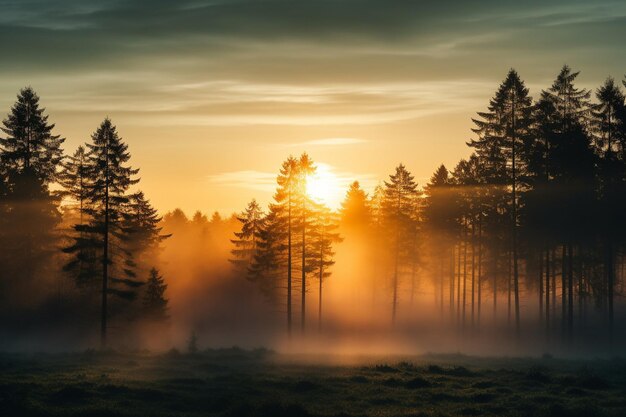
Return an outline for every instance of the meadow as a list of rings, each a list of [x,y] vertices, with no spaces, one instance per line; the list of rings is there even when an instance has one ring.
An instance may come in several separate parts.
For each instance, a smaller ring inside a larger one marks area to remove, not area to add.
[[[251,351],[232,348],[205,351],[190,355],[173,351],[163,354],[144,352],[123,353],[90,351],[64,354],[1,354],[0,359],[0,416],[290,416],[582,416],[626,416],[626,361],[622,359],[558,359],[548,355],[538,358],[482,358],[459,355],[385,356],[304,356],[274,353],[263,349]]]

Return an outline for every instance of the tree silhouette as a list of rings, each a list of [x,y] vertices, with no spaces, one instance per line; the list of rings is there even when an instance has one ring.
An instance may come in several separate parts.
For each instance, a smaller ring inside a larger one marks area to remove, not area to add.
[[[303,153],[298,162],[298,175],[301,189],[299,198],[300,204],[300,222],[299,227],[301,231],[301,330],[304,334],[306,325],[306,296],[307,286],[306,281],[307,271],[307,248],[306,239],[309,228],[308,219],[311,210],[307,207],[307,202],[309,202],[309,198],[307,194],[307,178],[315,173],[316,168],[313,162],[306,153]]]
[[[230,261],[239,273],[247,274],[257,252],[259,235],[264,226],[264,215],[257,201],[253,199],[242,213],[236,218],[241,224],[241,228],[239,232],[235,232],[236,239],[231,239],[231,243],[235,246],[231,251],[233,257]]]
[[[417,209],[417,199],[418,195],[417,186],[412,175],[406,169],[402,163],[396,167],[395,173],[390,175],[389,180],[385,182],[383,205],[384,221],[384,227],[388,233],[393,259],[392,286],[392,324],[396,322],[400,274],[400,270],[411,257],[412,242],[415,237],[415,213]]]
[[[139,171],[126,165],[130,158],[127,145],[122,141],[110,119],[106,118],[92,135],[92,142],[87,144],[89,163],[89,186],[87,192],[87,206],[85,223],[75,225],[76,231],[90,236],[89,243],[80,238],[72,245],[64,250],[69,253],[80,254],[82,245],[99,246],[101,255],[96,258],[101,264],[101,345],[106,346],[107,324],[109,315],[108,304],[108,294],[131,300],[136,297],[136,290],[143,282],[136,279],[135,266],[128,245],[131,231],[128,227],[128,209],[132,199],[128,194],[128,189],[140,180],[133,178]],[[145,218],[149,223],[155,219]]]
[[[310,270],[318,280],[318,331],[322,330],[322,318],[323,282],[331,276],[330,267],[335,264],[333,257],[335,253],[333,249],[334,244],[342,241],[338,231],[338,222],[335,215],[326,207],[322,205],[318,205],[313,213],[309,254],[309,262]]]
[[[532,110],[533,112],[532,100],[526,87],[515,70],[511,69],[490,102],[487,112],[479,113],[480,119],[472,119],[477,126],[472,130],[479,136],[478,140],[473,140],[468,144],[477,149],[478,153],[489,154],[491,147],[499,147],[506,159],[506,167],[511,188],[511,242],[513,278],[513,287],[515,302],[515,328],[518,335],[520,330],[519,268],[518,261],[518,246],[517,231],[519,219],[518,215],[519,179],[520,172],[524,169],[519,165],[522,161],[521,148],[531,139]]]
[[[150,269],[149,276],[145,286],[145,290],[143,298],[143,313],[145,318],[158,321],[162,321],[167,319],[168,301],[165,297],[165,292],[167,289],[167,285],[157,269],[153,267]]]
[[[55,180],[62,157],[61,145],[65,139],[53,134],[54,124],[50,124],[44,108],[39,107],[39,98],[32,88],[28,87],[20,90],[16,100],[0,129],[6,135],[0,138],[0,172],[2,176],[0,191],[2,217],[0,221],[0,259],[3,266],[0,276],[13,277],[16,283],[11,289],[18,293],[22,291],[30,292],[32,296],[40,287],[34,285],[35,278],[42,278],[44,273],[48,274],[59,237],[56,229],[61,220],[61,215],[58,209],[59,199],[50,192],[49,185]],[[10,296],[3,291],[6,301],[9,305],[21,297]]]

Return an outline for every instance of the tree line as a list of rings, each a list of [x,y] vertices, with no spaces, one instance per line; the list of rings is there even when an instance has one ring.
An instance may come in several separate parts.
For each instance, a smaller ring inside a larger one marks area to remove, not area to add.
[[[69,276],[80,295],[79,307],[85,313],[93,303],[100,305],[100,343],[105,347],[110,317],[130,317],[162,321],[167,315],[166,283],[152,263],[161,241],[168,236],[161,233],[160,217],[141,191],[129,191],[139,182],[138,171],[129,165],[130,155],[128,147],[109,118],[105,118],[85,145],[80,147],[71,155],[64,155],[62,148],[64,138],[53,133],[55,125],[50,122],[33,89],[27,86],[18,93],[17,100],[2,123],[0,142],[0,293],[2,309],[7,322],[13,314],[17,326],[22,312],[38,293],[48,293],[54,284],[49,278],[58,277],[59,293],[64,278]],[[56,313],[63,309],[63,299],[51,310]],[[62,265],[62,274],[58,269],[60,261]]]
[[[354,181],[338,214],[310,200],[306,192],[306,178],[316,168],[306,153],[299,158],[289,157],[278,172],[276,196],[265,214],[254,199],[239,217],[241,228],[233,240],[232,261],[241,274],[258,284],[261,290],[286,312],[287,331],[291,333],[296,295],[300,296],[301,329],[305,329],[306,297],[311,279],[319,281],[319,310],[322,306],[322,283],[332,274],[333,246],[343,238],[368,242],[372,283],[361,283],[390,298],[390,323],[396,323],[401,298],[413,300],[417,284],[429,279],[439,314],[462,330],[478,330],[485,319],[485,309],[491,310],[491,320],[496,321],[504,304],[506,323],[519,338],[523,323],[539,324],[548,340],[558,334],[561,340],[572,341],[575,333],[596,325],[589,317],[600,316],[610,342],[615,338],[615,299],[623,294],[626,226],[623,214],[626,209],[626,108],[623,90],[611,76],[595,92],[576,86],[578,74],[565,64],[549,87],[534,100],[518,73],[511,68],[486,107],[473,118],[473,137],[466,143],[472,153],[450,170],[442,164],[421,189],[403,163],[369,195]]]

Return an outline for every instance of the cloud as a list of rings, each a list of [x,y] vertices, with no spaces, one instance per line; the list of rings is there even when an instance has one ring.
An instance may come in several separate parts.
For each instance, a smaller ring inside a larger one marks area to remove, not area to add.
[[[207,177],[210,183],[225,187],[234,187],[261,191],[270,192],[275,188],[277,174],[273,173],[251,170],[243,170],[241,171],[236,171],[213,174]]]
[[[306,141],[298,143],[289,144],[289,146],[299,147],[308,146],[338,146],[351,145],[362,144],[368,141],[364,139],[354,138],[326,138],[324,139],[319,139]]]

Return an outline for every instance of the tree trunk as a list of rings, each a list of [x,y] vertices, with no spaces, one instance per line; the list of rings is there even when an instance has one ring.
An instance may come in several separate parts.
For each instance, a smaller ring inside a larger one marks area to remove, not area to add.
[[[475,324],[475,261],[476,255],[475,257],[476,252],[475,247],[475,222],[473,218],[471,228],[472,228],[471,247],[471,253],[472,251],[471,258],[471,328],[473,332]]]
[[[291,185],[290,185],[288,197],[288,268],[287,291],[287,327],[288,337],[291,338],[292,334],[292,224],[291,211],[292,207],[291,196]]]
[[[561,318],[562,332],[562,336],[565,337],[567,329],[567,283],[566,279],[567,275],[566,261],[567,257],[566,250],[566,245],[564,242],[562,246],[561,271]]]
[[[546,257],[545,264],[546,272],[545,295],[545,313],[546,335],[546,341],[550,339],[551,316],[550,296],[550,268],[551,264],[550,255],[550,249],[546,247]]]
[[[306,320],[306,226],[306,220],[307,222],[306,213],[306,196],[304,196],[302,206],[303,213],[302,214],[302,225],[301,266],[301,285],[302,289],[301,296],[301,330],[302,334],[305,334]]]
[[[539,304],[539,321],[540,327],[543,323],[543,251],[541,250],[539,251],[538,274],[538,286]]]
[[[467,227],[464,227],[464,240],[463,263],[463,279],[462,292],[463,290],[462,299],[462,327],[465,331],[466,319],[466,294],[467,272],[467,235],[468,235],[467,231]],[[467,226],[466,224],[463,226]]]
[[[108,293],[108,274],[109,252],[109,177],[108,138],[106,138],[105,151],[105,196],[104,219],[103,253],[102,287],[101,316],[101,348],[105,349],[107,341],[107,319],[108,313],[107,309]]]
[[[573,338],[573,306],[574,302],[573,297],[573,246],[571,242],[568,245],[568,338],[571,344]]]
[[[450,285],[449,292],[450,302],[449,300],[450,306],[450,317],[452,323],[454,319],[454,307],[455,299],[454,301],[455,275],[456,271],[455,270],[455,246],[453,245],[451,246],[450,267]]]
[[[477,289],[477,327],[480,327],[481,316],[482,298],[482,235],[482,212],[479,216],[478,243],[478,266]]]

